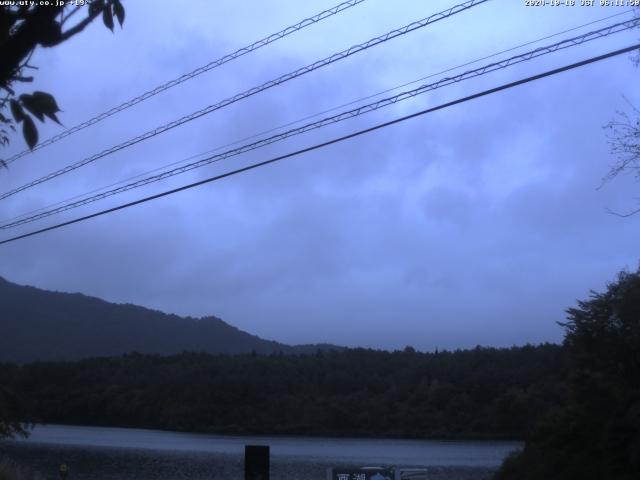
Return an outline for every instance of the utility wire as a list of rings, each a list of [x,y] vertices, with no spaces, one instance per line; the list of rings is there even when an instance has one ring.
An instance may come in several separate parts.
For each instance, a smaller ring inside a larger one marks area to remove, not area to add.
[[[151,174],[221,150],[262,136],[298,124],[302,122],[379,96],[442,74],[450,72],[472,64],[540,42],[570,32],[619,16],[634,13],[633,8],[558,32],[476,59],[399,85],[357,99],[298,119],[233,141],[202,152],[126,178],[80,194],[72,196],[51,204],[33,209],[18,215],[2,220],[0,224],[8,223],[81,198],[131,181]]]
[[[357,99],[298,119],[233,141],[208,150],[132,176],[115,182],[62,200],[52,204],[34,209],[0,221],[0,224],[8,223],[13,221],[72,201],[131,181],[139,178],[189,161],[256,138],[298,124],[302,122],[379,96],[451,71],[491,58],[567,33],[616,17],[635,12],[631,9],[558,32],[479,58],[402,84]]]
[[[52,144],[68,136],[95,124],[117,113],[127,109],[160,93],[213,69],[218,67],[296,32],[361,3],[366,0],[349,0],[303,20],[276,33],[270,35],[249,45],[230,53],[179,77],[162,84],[102,113],[35,145],[33,149],[27,149],[14,155],[5,161],[7,165],[32,152]]]
[[[450,77],[444,78],[434,83],[423,85],[413,90],[402,92],[396,95],[301,126],[200,160],[183,166],[179,167],[91,196],[17,220],[0,225],[0,230],[5,230],[29,223],[115,195],[189,171],[194,169],[257,149],[284,139],[368,113],[414,97],[436,89],[493,72],[561,50],[575,46],[616,33],[631,29],[640,25],[640,18],[612,25],[546,46],[537,48],[533,50]]]
[[[241,173],[274,163],[350,139],[396,124],[430,113],[498,92],[570,70],[640,49],[640,43],[581,61],[505,84],[442,104],[361,130],[321,143],[250,165],[196,182],[179,187],[81,217],[0,241],[0,245],[5,244],[77,223],[100,216],[154,200],[160,198],[216,181]]]
[[[282,76],[217,103],[209,106],[149,131],[136,137],[53,172],[19,187],[4,193],[0,195],[0,201],[20,192],[72,171],[106,156],[172,129],[176,127],[263,91],[313,71],[390,40],[454,15],[490,0],[469,0],[461,4],[452,7],[448,9],[371,39],[364,43],[353,46],[347,49]]]

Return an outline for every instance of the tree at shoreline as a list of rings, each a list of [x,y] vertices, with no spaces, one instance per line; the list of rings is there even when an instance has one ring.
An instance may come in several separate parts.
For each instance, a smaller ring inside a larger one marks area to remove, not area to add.
[[[569,372],[567,395],[562,406],[553,410],[540,422],[527,440],[523,451],[508,458],[496,476],[496,480],[527,480],[531,479],[568,480],[636,480],[640,467],[640,268],[635,273],[621,272],[615,282],[609,284],[605,293],[592,293],[590,300],[578,302],[578,307],[567,309],[568,321],[560,324],[565,328],[564,346],[566,350]]]

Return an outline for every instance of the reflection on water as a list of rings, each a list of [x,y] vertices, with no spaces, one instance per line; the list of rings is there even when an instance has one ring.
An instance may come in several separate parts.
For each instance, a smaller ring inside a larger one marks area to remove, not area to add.
[[[25,442],[61,445],[147,449],[164,451],[203,452],[230,454],[243,454],[245,444],[270,445],[272,456],[300,457],[312,459],[334,459],[342,463],[346,462],[401,465],[497,466],[509,452],[520,447],[519,442],[473,441],[446,441],[416,440],[286,437],[210,435],[158,431],[152,430],[51,425],[39,425]]]
[[[489,480],[493,472],[509,452],[522,446],[517,442],[471,441],[447,441],[281,437],[227,436],[180,433],[133,429],[44,425],[36,427],[29,439],[0,442],[0,458],[4,455],[45,479],[57,479],[57,466],[63,462],[70,466],[69,480],[166,480],[181,479],[198,480],[243,478],[243,460],[244,446],[248,444],[271,445],[271,480],[324,480],[327,467],[377,465],[426,466],[431,480]]]

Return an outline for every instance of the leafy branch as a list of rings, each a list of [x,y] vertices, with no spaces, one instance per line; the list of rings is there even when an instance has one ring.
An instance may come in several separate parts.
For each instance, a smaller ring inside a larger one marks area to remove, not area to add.
[[[34,118],[43,123],[47,118],[61,124],[56,115],[60,110],[53,96],[49,93],[38,91],[17,96],[14,87],[16,83],[33,82],[33,76],[24,74],[26,69],[38,69],[29,64],[32,54],[38,46],[49,48],[57,46],[83,31],[92,21],[101,16],[104,24],[109,30],[114,31],[114,17],[122,28],[125,18],[125,10],[120,0],[95,0],[86,2],[86,7],[65,5],[58,6],[28,5],[0,7],[0,59],[0,89],[7,93],[0,103],[0,145],[7,146],[10,141],[10,130],[16,133],[16,125],[21,124],[22,136],[31,150],[38,142],[38,131]],[[69,27],[70,20],[83,9],[88,13],[85,18]],[[3,111],[7,109],[11,110],[11,117]],[[6,163],[0,159],[0,165],[7,167]]]

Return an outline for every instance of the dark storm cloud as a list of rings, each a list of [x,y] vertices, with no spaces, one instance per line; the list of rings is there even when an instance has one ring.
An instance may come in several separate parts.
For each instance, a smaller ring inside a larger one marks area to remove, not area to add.
[[[136,208],[4,247],[1,274],[12,280],[58,290],[76,291],[188,315],[216,315],[235,325],[268,338],[295,343],[329,341],[343,344],[393,348],[411,344],[424,349],[555,341],[562,335],[555,322],[563,319],[563,310],[612,277],[618,269],[636,265],[638,217],[625,220],[605,214],[605,207],[622,208],[637,195],[637,184],[624,179],[596,190],[611,161],[602,127],[625,103],[621,94],[633,95],[628,86],[637,72],[626,58],[619,59],[465,104],[341,144]],[[453,20],[264,93],[140,145],[4,203],[0,211],[7,216],[189,156],[476,57],[607,14],[577,10],[572,16],[523,11],[510,3],[496,2]],[[96,26],[74,45],[39,54],[38,63],[52,78],[39,80],[60,98],[68,126],[156,84],[309,14],[300,4],[281,2],[237,17],[233,4],[195,4],[191,12],[178,16],[172,8],[149,17],[144,8],[131,5],[126,29],[114,35]],[[436,2],[427,10],[415,1],[393,8],[374,0],[330,22],[200,78],[42,152],[2,176],[13,186],[46,172],[350,45],[445,7],[447,2]],[[131,199],[320,141],[400,115],[623,44],[619,38],[489,77],[438,91],[408,103],[195,172],[125,197]],[[55,87],[70,77],[84,86],[71,92]],[[454,23],[465,33],[454,37],[446,34]]]

